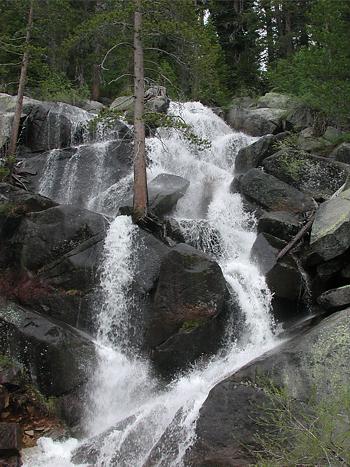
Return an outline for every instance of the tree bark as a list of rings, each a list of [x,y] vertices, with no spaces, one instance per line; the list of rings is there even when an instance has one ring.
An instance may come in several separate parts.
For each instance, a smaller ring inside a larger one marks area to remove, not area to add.
[[[99,99],[100,95],[100,85],[101,81],[100,74],[100,65],[96,64],[93,65],[92,76],[92,84],[91,99],[96,101]]]
[[[138,221],[147,215],[148,196],[147,189],[146,160],[145,153],[145,128],[143,119],[144,109],[144,75],[143,50],[141,34],[142,30],[142,19],[141,4],[142,0],[134,0],[135,7],[134,18],[134,93],[135,97],[134,112],[134,187],[133,210],[133,215],[134,221]]]
[[[29,52],[28,48],[30,41],[31,32],[33,21],[33,8],[34,0],[31,0],[30,5],[29,11],[26,31],[25,50],[22,59],[21,70],[19,84],[17,94],[17,100],[16,104],[14,117],[9,145],[7,155],[11,156],[11,160],[8,165],[11,173],[12,173],[15,162],[14,158],[16,154],[17,142],[23,103],[24,91],[26,82],[28,65],[29,61]]]

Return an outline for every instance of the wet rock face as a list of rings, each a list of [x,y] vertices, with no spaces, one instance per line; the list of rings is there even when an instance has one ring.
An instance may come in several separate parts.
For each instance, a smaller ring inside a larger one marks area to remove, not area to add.
[[[314,210],[315,204],[312,198],[293,187],[271,175],[265,173],[258,169],[251,169],[244,175],[240,181],[240,186],[241,192],[248,200],[256,203],[268,211],[285,211],[298,214]]]
[[[259,423],[260,416],[267,416],[261,409],[265,404],[268,408],[269,399],[263,382],[267,381],[278,387],[285,388],[295,401],[295,409],[297,414],[298,404],[306,401],[315,395],[313,391],[317,390],[317,397],[321,398],[331,394],[336,387],[348,387],[350,380],[350,374],[348,362],[350,355],[350,309],[334,314],[307,331],[263,355],[214,387],[210,392],[200,411],[196,427],[196,441],[187,458],[188,465],[226,466],[255,464],[256,460],[246,446],[256,447],[256,434],[263,432],[264,426]]]
[[[318,200],[325,200],[330,198],[345,182],[350,173],[350,167],[321,157],[314,156],[298,151],[288,151],[282,150],[264,160],[263,165],[265,171],[292,186]]]
[[[118,184],[131,173],[132,163],[132,146],[128,140],[116,140],[103,143],[97,143],[71,148],[51,151],[25,158],[23,169],[35,174],[30,177],[31,188],[44,194],[57,201],[76,205],[80,207],[89,207],[89,203],[94,203],[93,198],[103,197],[103,192]],[[98,208],[98,199],[96,199],[96,205],[92,205],[91,208]],[[118,189],[113,197],[118,197]],[[64,186],[61,185],[64,179]],[[104,210],[102,205],[100,210]]]
[[[79,387],[87,381],[89,372],[95,360],[94,344],[84,337],[71,327],[56,323],[34,312],[26,310],[14,304],[1,305],[0,312],[0,326],[1,330],[0,345],[0,352],[22,363],[27,370],[30,377],[38,386],[39,390],[44,394],[57,396],[65,394]]]
[[[61,205],[40,212],[28,214],[23,220],[12,241],[19,253],[19,261],[22,267],[28,270],[35,271],[73,249],[81,243],[102,232],[106,229],[107,222],[102,215],[67,205]]]
[[[91,116],[88,112],[70,105],[61,103],[45,102],[41,102],[33,106],[27,116],[22,133],[22,140],[24,145],[34,152],[43,151],[55,148],[63,148],[82,143],[83,139],[83,134],[86,129],[83,121],[87,123]]]

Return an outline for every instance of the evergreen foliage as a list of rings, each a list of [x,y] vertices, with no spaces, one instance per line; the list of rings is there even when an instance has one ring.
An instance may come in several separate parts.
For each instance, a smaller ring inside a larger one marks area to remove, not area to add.
[[[308,46],[304,46],[291,57],[279,60],[269,71],[269,79],[274,89],[296,95],[303,99],[306,103],[332,117],[340,116],[349,118],[350,112],[350,49],[349,45],[350,39],[350,2],[339,0],[316,0],[309,13],[309,24],[308,28],[309,42]]]
[[[297,96],[315,109],[323,112],[326,116],[348,118],[350,113],[350,49],[349,45],[350,1],[338,0],[143,0],[145,63],[146,86],[156,84],[166,86],[169,96],[174,99],[194,99],[212,105],[226,105],[233,96],[258,94],[271,89]],[[26,93],[32,97],[76,103],[88,97],[95,99],[132,94],[132,24],[133,4],[132,0],[35,0],[34,26],[30,46],[30,60]],[[17,90],[21,58],[24,50],[24,40],[29,0],[0,0],[0,91],[15,94]]]

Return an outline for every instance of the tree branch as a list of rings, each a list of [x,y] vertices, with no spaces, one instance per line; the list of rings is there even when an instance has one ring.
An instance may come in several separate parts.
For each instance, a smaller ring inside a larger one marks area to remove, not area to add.
[[[125,45],[129,46],[133,48],[133,46],[131,43],[127,42],[122,42],[117,44],[116,44],[109,49],[106,53],[100,65],[101,69],[106,70],[108,70],[108,68],[105,68],[104,65],[105,62],[110,53],[114,50],[120,46]]]

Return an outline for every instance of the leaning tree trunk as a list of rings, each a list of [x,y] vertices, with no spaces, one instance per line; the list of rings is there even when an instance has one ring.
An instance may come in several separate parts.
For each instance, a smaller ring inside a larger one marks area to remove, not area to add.
[[[28,48],[30,41],[31,32],[33,20],[33,8],[34,0],[31,0],[27,24],[26,32],[25,49],[22,60],[21,70],[19,84],[17,94],[17,100],[16,104],[14,117],[9,145],[7,155],[10,156],[10,160],[8,164],[11,174],[15,163],[15,159],[17,144],[20,122],[22,112],[24,91],[26,82],[28,65],[29,61],[29,52]]]
[[[134,93],[135,97],[134,112],[134,188],[133,211],[133,217],[136,222],[147,215],[147,206],[148,202],[147,185],[145,146],[145,128],[143,119],[144,109],[144,76],[143,51],[141,35],[142,27],[142,23],[141,0],[134,0],[135,5],[134,22]]]

